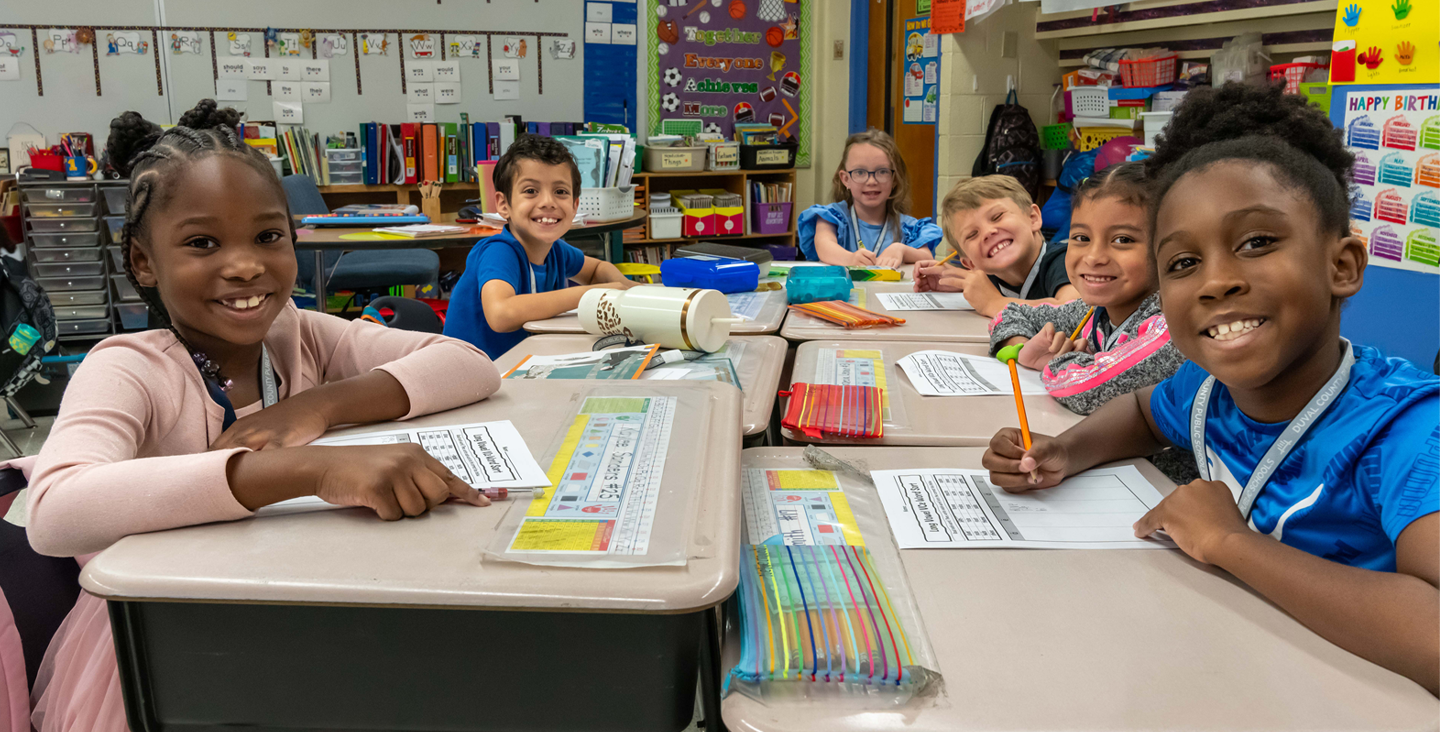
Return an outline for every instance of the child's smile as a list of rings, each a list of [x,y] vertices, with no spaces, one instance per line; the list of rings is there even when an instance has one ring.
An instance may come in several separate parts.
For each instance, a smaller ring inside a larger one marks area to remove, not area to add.
[[[1028,266],[1036,252],[1030,247],[1015,244],[1037,239],[1040,224],[1038,215],[1031,217],[1008,198],[986,201],[980,208],[956,213],[955,222],[962,251],[966,256],[967,266],[987,272],[997,274],[1023,263]]]
[[[499,205],[500,213],[507,217],[510,230],[522,244],[529,246],[544,246],[548,253],[548,247],[563,236],[569,229],[578,204],[578,191],[574,191],[570,168],[564,165],[550,165],[538,160],[524,159],[519,162],[511,191],[504,195]]]
[[[1155,284],[1146,232],[1148,227],[1142,207],[1113,196],[1097,196],[1083,201],[1075,210],[1072,218],[1067,251],[1067,271],[1072,273],[1071,281],[1087,305],[1123,310],[1114,314],[1124,319],[1155,289]]]

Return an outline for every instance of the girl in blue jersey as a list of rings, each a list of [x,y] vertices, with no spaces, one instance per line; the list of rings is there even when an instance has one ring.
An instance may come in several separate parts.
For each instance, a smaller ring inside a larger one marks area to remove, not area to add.
[[[798,220],[799,244],[807,260],[845,266],[876,266],[897,268],[903,264],[933,259],[935,246],[944,238],[941,229],[929,218],[918,220],[908,215],[910,203],[910,187],[906,167],[894,139],[885,132],[872,129],[851,136],[846,140],[841,163],[833,176],[831,197],[836,203],[813,206],[801,213]]]
[[[1174,344],[1191,360],[1166,382],[1111,401],[1060,437],[1037,436],[1027,452],[1016,429],[1001,430],[983,459],[996,484],[1015,492],[1047,488],[1094,465],[1174,446],[1194,452],[1202,479],[1177,488],[1134,526],[1139,537],[1163,530],[1192,558],[1226,569],[1322,636],[1437,693],[1440,682],[1440,424],[1440,378],[1340,337],[1341,304],[1361,289],[1367,258],[1365,245],[1350,233],[1347,191],[1352,158],[1323,112],[1278,89],[1229,84],[1218,89],[1193,91],[1177,111],[1147,167],[1155,180],[1151,224],[1161,299]]]

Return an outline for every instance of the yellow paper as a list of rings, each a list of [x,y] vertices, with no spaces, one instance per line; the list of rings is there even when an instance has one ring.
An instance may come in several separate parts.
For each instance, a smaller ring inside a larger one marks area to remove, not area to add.
[[[1436,0],[1340,0],[1337,7],[1330,74],[1331,84],[1422,84],[1440,81],[1440,3]]]
[[[511,547],[511,551],[588,551],[600,549],[608,521],[560,520],[528,518],[517,532]]]
[[[776,477],[779,490],[791,491],[808,490],[839,490],[838,484],[833,472],[822,470],[785,470],[783,471],[772,471],[771,475]]]

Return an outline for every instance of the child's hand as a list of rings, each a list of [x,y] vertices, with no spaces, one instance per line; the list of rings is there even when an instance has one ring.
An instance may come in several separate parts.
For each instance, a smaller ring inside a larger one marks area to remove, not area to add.
[[[279,402],[258,412],[236,420],[210,447],[211,451],[241,447],[259,450],[306,445],[323,435],[330,426],[329,421],[313,399],[307,399],[303,394]]]
[[[872,267],[876,265],[876,256],[873,251],[866,249],[862,249],[852,253],[849,266],[862,267]]]
[[[487,506],[490,502],[485,496],[456,477],[442,464],[416,443],[354,447],[333,447],[313,448],[312,452],[319,457],[319,479],[314,495],[332,504],[368,507],[386,521],[418,516],[453,497],[475,506]]]
[[[1219,547],[1228,536],[1249,530],[1229,487],[1222,482],[1198,480],[1178,487],[1154,508],[1134,524],[1135,536],[1146,537],[1158,530],[1164,530],[1186,554],[1198,561],[1213,565]]]
[[[623,280],[603,283],[597,283],[596,287],[611,289],[626,290],[644,284],[627,279]]]
[[[942,281],[940,291],[958,291],[964,293],[966,299],[974,308],[976,312],[986,317],[994,317],[1004,306],[1004,297],[983,271],[964,269],[955,269]]]
[[[1057,332],[1053,323],[1047,323],[1042,330],[1026,342],[1022,348],[1017,360],[1021,365],[1036,371],[1043,370],[1051,360],[1060,355],[1074,351],[1088,352],[1091,346],[1088,339],[1070,340],[1066,334]]]
[[[1005,428],[996,433],[991,439],[989,447],[982,458],[982,466],[989,470],[991,482],[1011,493],[1021,493],[1055,486],[1064,479],[1066,467],[1069,461],[1068,452],[1064,445],[1054,437],[1032,433],[1032,447],[1027,451],[1024,447],[1022,434],[1018,428]]]
[[[882,254],[878,256],[877,261],[878,266],[898,269],[904,262],[904,258],[909,248],[900,243],[896,242],[891,244],[884,249]]]

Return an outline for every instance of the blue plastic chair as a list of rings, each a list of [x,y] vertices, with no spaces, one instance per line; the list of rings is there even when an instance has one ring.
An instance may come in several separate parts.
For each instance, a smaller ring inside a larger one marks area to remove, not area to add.
[[[327,291],[344,290],[357,291],[382,290],[401,285],[427,285],[438,283],[439,259],[437,252],[426,249],[404,249],[402,250],[326,251],[324,255]],[[288,175],[282,181],[292,215],[329,214],[329,209],[313,180],[306,175]],[[313,281],[315,266],[313,251],[297,248],[298,281],[307,284]]]

